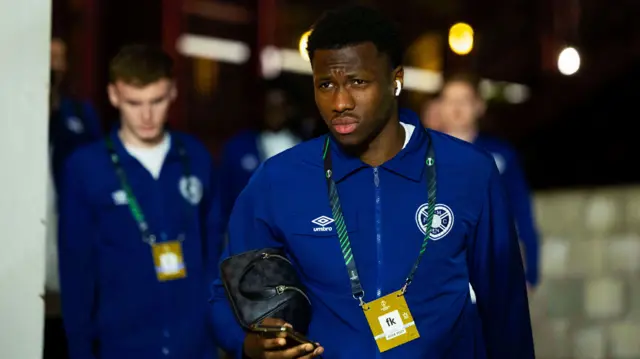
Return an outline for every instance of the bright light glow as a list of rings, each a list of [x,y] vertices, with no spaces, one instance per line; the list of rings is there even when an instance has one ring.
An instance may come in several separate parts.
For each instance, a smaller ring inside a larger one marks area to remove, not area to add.
[[[497,96],[498,89],[496,85],[493,81],[485,79],[484,79],[480,81],[479,86],[479,91],[481,96],[484,100],[488,100],[492,99]]]
[[[261,68],[263,77],[268,80],[277,78],[281,74],[282,70],[282,57],[280,54],[279,49],[273,46],[268,46],[263,49],[261,56]]]
[[[558,70],[564,75],[569,76],[575,74],[579,70],[581,62],[580,56],[578,52],[575,48],[571,47],[567,47],[563,49],[558,58]]]
[[[456,23],[450,28],[449,33],[448,41],[450,47],[453,52],[459,55],[467,55],[472,51],[474,43],[474,32],[471,26],[465,23]]]
[[[236,64],[243,64],[250,58],[250,48],[244,43],[237,41],[223,39],[191,34],[184,34],[179,37],[176,45],[179,52],[191,57],[214,60]]]
[[[408,67],[404,67],[404,88],[410,90],[429,93],[437,92],[441,88],[443,80],[441,74],[434,71]]]
[[[504,88],[503,92],[505,100],[509,103],[516,104],[524,103],[528,99],[529,95],[529,91],[527,87],[523,85],[517,84],[507,84]]]
[[[311,33],[311,29],[302,35],[299,42],[299,49],[300,55],[304,60],[308,62],[310,60],[309,57],[307,50],[308,39]]]
[[[189,34],[183,34],[177,44],[178,51],[184,56],[208,59],[225,63],[242,64],[246,62],[251,54],[247,45],[239,41],[222,39]],[[283,72],[295,73],[303,75],[311,75],[312,71],[309,61],[301,56],[299,49],[283,49],[272,46],[268,46],[263,49],[260,56],[262,76],[267,79],[272,79],[277,77]],[[411,67],[404,67],[404,88],[412,91],[431,93],[437,92],[442,87],[442,74],[435,71]],[[521,92],[522,88],[510,92],[515,93]],[[520,97],[516,95],[511,97]]]
[[[302,58],[298,52],[292,49],[279,49],[280,55],[282,58],[282,62],[283,70],[286,71],[301,74],[311,75],[312,71],[311,64],[306,60]]]

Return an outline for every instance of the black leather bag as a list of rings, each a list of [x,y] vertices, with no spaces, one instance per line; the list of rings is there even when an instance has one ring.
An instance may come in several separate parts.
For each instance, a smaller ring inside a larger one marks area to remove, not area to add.
[[[228,297],[237,319],[243,328],[248,329],[251,325],[259,323],[266,318],[279,318],[291,324],[296,331],[303,334],[307,332],[311,316],[311,304],[293,266],[282,250],[269,248],[245,252],[225,259],[220,265],[221,277]]]

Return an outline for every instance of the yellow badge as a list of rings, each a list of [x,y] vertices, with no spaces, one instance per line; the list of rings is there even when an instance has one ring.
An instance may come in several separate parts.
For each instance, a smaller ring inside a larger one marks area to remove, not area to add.
[[[152,246],[152,251],[154,263],[158,280],[162,282],[184,278],[187,276],[186,269],[183,258],[182,243],[181,241],[167,241],[169,242],[154,243]]]
[[[363,305],[363,309],[369,325],[380,352],[384,352],[416,339],[420,337],[412,316],[407,304],[402,290],[395,292],[371,302]]]

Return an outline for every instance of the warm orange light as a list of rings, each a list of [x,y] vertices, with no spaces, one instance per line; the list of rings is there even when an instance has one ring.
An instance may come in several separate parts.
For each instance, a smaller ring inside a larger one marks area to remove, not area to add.
[[[450,47],[453,52],[459,55],[467,55],[472,51],[474,43],[474,32],[471,26],[465,23],[456,23],[450,28],[449,33],[448,41]]]
[[[299,51],[301,56],[307,61],[310,61],[309,56],[307,51],[307,47],[308,39],[312,31],[310,30],[309,30],[302,35],[299,42]]]

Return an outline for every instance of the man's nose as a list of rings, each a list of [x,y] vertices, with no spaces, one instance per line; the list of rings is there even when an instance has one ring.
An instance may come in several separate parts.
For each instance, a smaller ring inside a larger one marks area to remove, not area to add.
[[[141,116],[143,120],[147,120],[151,119],[152,115],[152,110],[151,105],[143,105],[141,108]]]
[[[355,106],[355,102],[353,96],[347,87],[342,86],[337,89],[334,95],[333,102],[334,111],[340,113],[348,111],[353,110]]]

